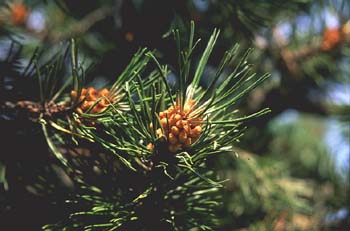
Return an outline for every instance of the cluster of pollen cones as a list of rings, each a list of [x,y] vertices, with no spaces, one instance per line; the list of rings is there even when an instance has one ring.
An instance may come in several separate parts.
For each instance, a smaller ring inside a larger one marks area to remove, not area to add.
[[[90,88],[83,88],[79,97],[78,101],[79,105],[76,110],[79,114],[84,113],[85,113],[89,110],[91,110],[87,113],[93,114],[100,113],[104,111],[108,106],[110,103],[108,99],[109,99],[109,90],[105,88],[104,88],[100,90],[99,91],[92,87],[88,87]],[[73,90],[72,92],[71,90],[71,96],[72,100],[76,100],[78,96],[77,92]]]
[[[156,130],[158,137],[164,136],[167,138],[168,146],[168,150],[174,153],[181,150],[185,147],[187,147],[194,143],[199,137],[202,131],[201,122],[203,118],[199,117],[191,118],[191,112],[194,105],[194,101],[192,100],[184,106],[183,110],[181,110],[180,106],[175,105],[170,107],[166,110],[159,113],[160,122],[162,127]],[[148,144],[148,149],[154,149],[153,144]],[[152,123],[149,127],[153,128]]]

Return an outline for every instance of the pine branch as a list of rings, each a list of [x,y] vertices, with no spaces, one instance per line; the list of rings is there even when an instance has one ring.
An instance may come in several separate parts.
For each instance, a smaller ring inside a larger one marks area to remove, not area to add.
[[[58,223],[55,229],[72,226],[87,230],[96,229],[121,230],[125,229],[132,230],[151,230],[156,226],[164,230],[188,230],[195,228],[202,230],[213,230],[219,225],[216,213],[221,204],[219,192],[223,189],[223,181],[219,181],[215,173],[206,165],[206,159],[212,156],[227,153],[232,150],[232,144],[242,137],[244,130],[243,123],[269,112],[268,109],[243,117],[237,117],[233,111],[238,100],[268,77],[268,74],[260,77],[250,73],[250,66],[246,61],[249,51],[238,63],[237,68],[229,73],[219,88],[203,89],[199,84],[204,69],[216,42],[219,32],[215,30],[204,51],[193,78],[189,78],[191,54],[197,44],[193,42],[194,26],[192,22],[192,30],[186,50],[179,53],[181,80],[181,84],[178,89],[172,90],[168,83],[168,66],[162,66],[153,54],[144,50],[135,55],[131,62],[112,87],[110,92],[121,94],[120,99],[124,100],[129,109],[128,111],[118,110],[118,103],[114,102],[109,105],[110,110],[103,112],[101,117],[89,115],[91,111],[76,114],[79,119],[76,129],[79,133],[87,136],[99,145],[107,155],[113,156],[120,165],[121,176],[115,176],[118,181],[130,177],[135,179],[127,184],[115,184],[112,188],[114,197],[105,196],[104,190],[98,190],[100,195],[93,197],[88,185],[82,180],[82,194],[75,198],[80,203],[87,204],[88,209],[71,214],[67,225]],[[223,70],[237,51],[237,47],[230,50],[224,58],[215,78],[219,78]],[[147,64],[151,59],[157,68],[157,72],[151,71],[149,75],[144,76],[142,71]],[[151,209],[156,209],[157,217],[148,218]],[[93,123],[86,125],[84,118],[93,119]],[[95,99],[96,101],[90,108],[94,107],[99,99]],[[51,229],[56,225],[45,227]],[[166,110],[160,106],[165,105]]]

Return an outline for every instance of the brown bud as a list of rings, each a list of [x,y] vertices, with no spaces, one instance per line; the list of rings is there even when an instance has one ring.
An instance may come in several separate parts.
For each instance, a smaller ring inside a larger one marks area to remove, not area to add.
[[[169,142],[172,144],[176,144],[178,141],[174,134],[170,133],[169,134]]]
[[[99,101],[99,105],[102,107],[104,107],[108,106],[108,103],[106,99],[104,98],[103,98]]]
[[[191,135],[197,136],[201,133],[202,129],[201,126],[196,126],[195,128],[191,130]]]
[[[179,114],[176,114],[174,117],[177,122],[179,120],[183,117]]]
[[[76,99],[77,95],[77,92],[74,90],[72,90],[70,95],[71,95],[72,100],[73,99]]]
[[[183,129],[186,133],[190,133],[191,129],[189,125],[185,125],[184,124]]]
[[[81,108],[84,112],[85,111],[90,107],[89,101],[84,101],[81,106]]]
[[[183,127],[182,122],[181,120],[180,120],[176,122],[176,126],[179,128],[182,128]]]
[[[175,125],[177,120],[174,119],[174,118],[170,118],[172,119],[169,119],[169,125],[171,126]]]
[[[162,120],[160,121],[163,128],[167,127],[168,126],[168,122],[167,118],[162,118],[164,119],[160,119]]]
[[[99,93],[102,97],[103,96],[107,97],[109,94],[109,90],[106,88],[104,88],[100,90]]]
[[[187,133],[185,131],[181,131],[179,135],[179,140],[181,143],[185,143],[185,142],[187,138]]]
[[[178,127],[174,126],[172,126],[171,129],[171,133],[175,134],[173,135],[178,135],[179,133],[180,132]]]
[[[150,143],[145,147],[150,150],[154,150],[154,145],[151,143]]]

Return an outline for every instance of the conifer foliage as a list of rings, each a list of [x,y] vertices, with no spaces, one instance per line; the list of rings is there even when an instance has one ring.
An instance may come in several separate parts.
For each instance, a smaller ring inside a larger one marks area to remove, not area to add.
[[[227,52],[208,88],[203,88],[199,85],[201,76],[220,31],[215,29],[192,76],[191,55],[199,41],[194,41],[194,23],[192,22],[190,35],[188,44],[181,44],[179,31],[174,31],[179,53],[179,70],[174,74],[179,74],[179,82],[175,87],[171,87],[168,80],[169,72],[167,66],[159,63],[153,53],[144,49],[137,53],[111,90],[104,89],[99,91],[91,88],[71,92],[72,101],[77,101],[79,105],[73,115],[76,119],[76,133],[100,146],[104,152],[113,156],[112,161],[119,165],[115,173],[115,182],[111,181],[110,188],[98,188],[80,179],[81,193],[70,199],[69,203],[83,204],[85,209],[71,214],[66,220],[53,225],[44,226],[46,230],[76,229],[91,230],[154,230],[155,226],[163,230],[214,230],[219,224],[217,212],[222,202],[219,192],[223,186],[216,174],[207,162],[216,156],[232,151],[232,144],[240,139],[243,133],[243,122],[268,112],[268,109],[243,117],[237,116],[235,105],[240,98],[269,76],[258,76],[250,72],[250,67],[246,59],[249,51],[241,58],[237,56],[238,45]],[[218,78],[232,59],[239,59],[238,66],[219,83]],[[145,76],[143,71],[148,63],[153,63],[156,69]],[[105,110],[96,111],[96,108],[101,108],[102,101]],[[111,92],[115,92],[112,100]],[[86,119],[91,120],[87,125]]]

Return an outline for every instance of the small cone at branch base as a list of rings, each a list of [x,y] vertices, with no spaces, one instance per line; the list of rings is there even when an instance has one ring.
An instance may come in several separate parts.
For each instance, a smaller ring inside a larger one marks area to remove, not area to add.
[[[83,113],[97,114],[102,112],[108,107],[109,103],[107,99],[109,95],[109,90],[105,88],[102,89],[98,91],[94,88],[92,87],[88,87],[90,88],[83,88],[79,97],[78,102],[82,104],[75,110],[80,114]],[[79,96],[77,92],[73,90],[70,95],[72,100],[77,100],[75,99]],[[87,112],[90,108],[92,109],[88,112]],[[93,105],[96,103],[95,107]],[[106,98],[101,98],[101,97],[105,97]],[[98,102],[96,101],[99,100]]]

